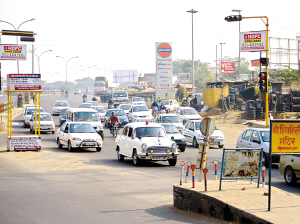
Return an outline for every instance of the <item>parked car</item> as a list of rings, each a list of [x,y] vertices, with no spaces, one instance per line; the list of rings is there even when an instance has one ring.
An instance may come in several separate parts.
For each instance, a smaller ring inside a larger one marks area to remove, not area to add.
[[[62,109],[60,114],[59,117],[60,126],[66,121],[68,110],[70,108],[64,108],[66,109]]]
[[[77,148],[96,148],[97,151],[101,151],[103,143],[102,139],[90,123],[86,122],[65,122],[57,131],[57,135],[56,140],[57,144],[60,149],[64,146],[67,146],[69,151],[73,151]]]
[[[177,129],[181,132],[183,132],[183,126],[182,122],[181,122],[176,114],[171,114],[167,113],[169,114],[158,114],[156,120],[157,123],[170,123],[175,125]]]
[[[100,118],[102,122],[105,121],[105,116],[106,112],[103,106],[92,106],[91,108],[97,111]]]
[[[204,138],[205,136],[201,133],[200,128],[201,120],[191,120],[187,121],[184,127],[183,134],[186,139],[187,142],[192,143],[193,146],[197,148],[199,144],[204,144]],[[210,140],[214,140],[208,144],[210,144],[210,146],[218,146],[219,148],[223,148],[225,142],[225,138],[223,134],[219,129],[216,125],[214,131],[209,137]]]
[[[130,102],[132,105],[146,105],[146,103],[142,97],[133,97]]]
[[[166,123],[160,124],[165,128],[166,132],[168,138],[176,143],[181,152],[184,152],[186,148],[187,144],[186,142],[186,138],[182,135],[174,124]]]
[[[36,127],[38,132],[39,118],[40,120],[40,131],[43,132],[52,132],[53,135],[55,131],[55,125],[52,117],[50,114],[50,113],[41,112],[39,115],[38,113],[36,118],[36,114],[33,114],[30,120],[30,132],[33,133],[35,133]]]
[[[161,101],[161,103],[162,104],[166,107],[168,112],[174,112],[176,109],[177,108],[179,107],[179,103],[175,100],[165,100]]]
[[[130,122],[147,121],[148,121],[152,120],[152,116],[147,106],[143,105],[135,105],[134,107],[133,105],[129,111],[128,117],[129,121]]]
[[[266,128],[251,128],[243,131],[239,136],[237,140],[236,147],[239,148],[259,148],[259,149],[263,148],[263,157],[262,164],[267,167],[269,166],[269,157],[270,133],[270,129]],[[278,155],[273,155],[272,158],[272,163],[279,163],[280,156]]]
[[[74,95],[78,95],[76,94],[81,95],[81,89],[75,89],[74,91]]]
[[[184,124],[189,120],[202,120],[202,118],[199,114],[194,108],[188,107],[178,107],[176,110],[176,116],[177,114],[179,118],[182,123]]]
[[[90,107],[95,106],[91,103],[83,103],[78,107],[81,108],[92,108]]]
[[[29,127],[30,123],[30,119],[31,119],[33,113],[34,115],[35,111],[35,107],[28,107],[26,110],[24,117],[24,127]],[[39,109],[37,106],[36,110],[37,108],[37,114],[39,111],[41,112],[45,112],[43,108],[41,108]]]
[[[105,127],[110,127],[109,123],[108,123],[110,116],[111,118],[112,112],[115,112],[115,114],[119,119],[121,123],[119,126],[120,127],[124,127],[129,122],[127,117],[124,111],[125,110],[119,109],[110,109],[106,112],[105,117]]]
[[[129,111],[132,105],[133,104],[120,104],[118,107],[118,109],[123,109],[127,116],[129,113]]]
[[[85,103],[90,103],[94,106],[98,106],[100,105],[96,102],[98,101],[88,101]]]
[[[299,154],[297,155],[281,155],[280,157],[280,161],[278,166],[280,173],[284,175],[284,178],[287,184],[290,185],[295,185],[300,178],[300,156]],[[272,160],[273,158],[274,154],[273,156],[272,154]]]
[[[118,160],[123,161],[125,157],[133,158],[133,163],[136,167],[138,165],[143,161],[168,161],[170,166],[175,166],[177,162],[177,157],[179,154],[176,143],[168,138],[166,135],[165,130],[161,125],[153,123],[147,122],[136,122],[127,124],[124,128],[123,133],[117,136],[115,142]]]
[[[68,101],[55,101],[53,108],[53,116],[58,115],[59,115],[61,110],[69,107]]]

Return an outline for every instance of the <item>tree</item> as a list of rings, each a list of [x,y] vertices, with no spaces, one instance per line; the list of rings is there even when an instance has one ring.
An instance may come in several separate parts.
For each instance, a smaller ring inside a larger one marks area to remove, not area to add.
[[[299,70],[291,69],[288,65],[286,69],[278,70],[274,75],[274,77],[281,78],[285,83],[285,85],[289,86],[290,84],[291,86],[292,82],[300,82],[300,72]]]
[[[177,97],[179,97],[180,102],[183,98],[184,94],[184,88],[180,87],[179,87],[177,91]]]
[[[169,92],[167,92],[165,93],[166,97],[167,99],[169,95]]]

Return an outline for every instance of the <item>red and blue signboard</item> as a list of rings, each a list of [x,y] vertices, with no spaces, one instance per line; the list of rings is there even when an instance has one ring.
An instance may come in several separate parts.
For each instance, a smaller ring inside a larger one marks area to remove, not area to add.
[[[162,58],[166,58],[170,56],[172,52],[172,49],[170,45],[166,43],[163,43],[159,45],[158,48],[158,52],[159,56],[164,57]]]

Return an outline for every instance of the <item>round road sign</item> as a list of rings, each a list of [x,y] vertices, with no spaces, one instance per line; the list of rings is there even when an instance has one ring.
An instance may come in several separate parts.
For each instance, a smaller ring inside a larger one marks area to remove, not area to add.
[[[158,48],[158,53],[161,57],[166,58],[170,56],[172,51],[172,49],[170,45],[166,43],[163,43],[159,45]]]
[[[213,119],[211,118],[205,118],[201,121],[200,125],[200,129],[201,133],[205,136],[207,135],[207,131],[209,136],[214,132],[215,128],[215,123]],[[210,120],[210,124],[208,127],[209,122]]]

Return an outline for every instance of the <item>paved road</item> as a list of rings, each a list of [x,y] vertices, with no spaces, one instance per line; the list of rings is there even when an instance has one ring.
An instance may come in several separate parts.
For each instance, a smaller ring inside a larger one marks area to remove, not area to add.
[[[42,134],[42,152],[36,154],[35,160],[28,159],[29,164],[36,163],[34,170],[27,170],[25,164],[5,160],[0,156],[0,215],[1,223],[120,223],[140,223],[144,222],[153,223],[227,223],[200,214],[188,213],[173,208],[173,184],[179,182],[181,168],[179,163],[174,167],[169,166],[167,162],[148,163],[140,167],[134,167],[131,160],[127,159],[123,162],[118,162],[114,146],[114,140],[110,135],[106,128],[104,146],[100,153],[93,150],[82,150],[71,154],[66,148],[58,149],[55,142],[55,135],[49,134]],[[210,148],[208,166],[210,179],[213,179],[213,166],[212,161],[216,159],[221,161],[222,150],[215,148]],[[52,112],[52,107],[55,100],[61,100],[66,98],[58,95],[53,96],[41,96],[41,106],[48,112]],[[197,149],[188,146],[187,150],[179,155],[179,161],[195,161],[197,156]],[[293,188],[287,187],[277,169],[273,167],[274,183],[290,191],[299,191],[299,186]],[[18,126],[21,121],[21,115],[15,118],[14,135],[30,134],[28,129]],[[78,107],[82,101],[81,96],[70,95],[67,100],[72,107]],[[87,169],[72,169],[76,164],[81,162]],[[5,133],[1,133],[0,138],[1,142],[5,142]],[[46,165],[37,162],[43,159],[49,159]],[[60,165],[70,165],[70,169],[60,169]],[[226,147],[233,147],[234,142],[226,142]],[[49,166],[43,172],[39,171],[42,166]],[[21,156],[27,152],[20,152],[16,155]],[[58,127],[58,117],[54,117],[55,121]],[[17,153],[3,151],[0,153]],[[50,167],[52,159],[54,167]]]

